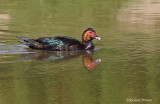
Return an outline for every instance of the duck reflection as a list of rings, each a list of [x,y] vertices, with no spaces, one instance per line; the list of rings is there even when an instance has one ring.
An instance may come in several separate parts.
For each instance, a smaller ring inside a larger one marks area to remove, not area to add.
[[[23,54],[23,57],[22,55],[21,60],[35,60],[33,59],[39,60],[43,60],[58,61],[68,60],[82,55],[82,61],[84,66],[91,71],[94,71],[92,70],[96,68],[95,67],[101,62],[101,59],[100,58],[95,60],[93,58],[94,50],[90,50],[78,51],[48,51],[34,50],[33,52],[35,53],[31,53]]]
[[[92,70],[96,68],[95,67],[101,62],[101,59],[100,58],[95,60],[93,58],[94,50],[86,50],[82,56],[82,61],[85,67],[89,69],[90,71],[94,71]]]

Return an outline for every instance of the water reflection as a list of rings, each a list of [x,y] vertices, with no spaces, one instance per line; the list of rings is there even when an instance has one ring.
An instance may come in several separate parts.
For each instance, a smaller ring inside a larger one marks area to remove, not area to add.
[[[35,60],[33,59],[39,60],[43,60],[58,61],[68,60],[79,56],[82,56],[82,61],[85,67],[89,69],[90,71],[94,71],[92,70],[96,68],[95,67],[101,62],[101,59],[99,58],[94,60],[93,58],[94,50],[90,50],[78,51],[52,51],[38,50],[34,50],[34,52],[28,52],[27,54],[23,54],[21,58],[21,60],[25,61],[26,60]],[[29,51],[31,51],[30,48]]]
[[[0,35],[3,34],[4,34],[4,32],[8,30],[8,26],[5,24],[9,23],[10,17],[8,14],[0,14]]]
[[[126,8],[127,7],[119,9],[117,15],[117,20],[121,23],[119,24],[125,25],[124,24],[128,27],[123,26],[119,25],[122,26],[120,27],[122,30],[122,27],[126,30],[135,30],[137,33],[137,31],[141,32],[145,32],[149,33],[153,32],[160,29],[159,28],[158,26],[157,28],[157,24],[159,24],[160,13],[159,8],[160,10],[160,1],[156,0],[137,0],[139,1],[134,1],[123,4],[128,7]]]

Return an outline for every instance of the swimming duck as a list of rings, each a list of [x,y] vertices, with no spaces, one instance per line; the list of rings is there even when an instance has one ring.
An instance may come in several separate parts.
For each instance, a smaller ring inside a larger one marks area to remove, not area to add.
[[[92,42],[93,39],[102,40],[98,35],[94,29],[93,28],[89,28],[85,30],[82,35],[82,42],[79,41],[79,40],[66,36],[62,36],[50,37],[46,37],[35,39],[31,39],[24,37],[20,36],[16,36],[21,39],[25,42],[26,42],[29,47],[35,49],[47,50],[58,51],[68,51],[83,50],[94,49],[94,44]]]

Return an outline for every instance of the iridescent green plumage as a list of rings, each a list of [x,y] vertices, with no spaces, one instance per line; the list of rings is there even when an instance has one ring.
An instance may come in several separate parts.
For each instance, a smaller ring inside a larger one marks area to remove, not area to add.
[[[76,45],[74,44],[79,45],[81,44],[80,41],[77,40],[70,37],[64,36],[58,36],[56,37],[49,37],[41,38],[34,40],[36,41],[43,44],[54,47],[58,48],[62,48],[63,49],[68,47],[72,45]]]
[[[59,47],[61,47],[65,45],[61,40],[55,39],[55,37],[50,37],[52,38],[44,38],[44,40],[42,40],[43,42],[48,44],[51,45],[55,45]]]

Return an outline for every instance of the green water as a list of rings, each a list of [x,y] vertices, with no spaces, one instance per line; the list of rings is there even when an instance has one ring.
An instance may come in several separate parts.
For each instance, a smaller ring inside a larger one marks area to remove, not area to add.
[[[160,1],[156,0],[65,0],[0,0],[0,104],[129,104],[159,104],[160,100],[160,69]],[[104,40],[100,41],[96,40],[93,41],[96,48],[94,51],[72,52],[60,52],[40,51],[29,49],[15,37],[18,35],[31,38],[58,36],[64,35],[79,39],[80,41],[83,31],[89,27],[94,28],[99,35]]]

